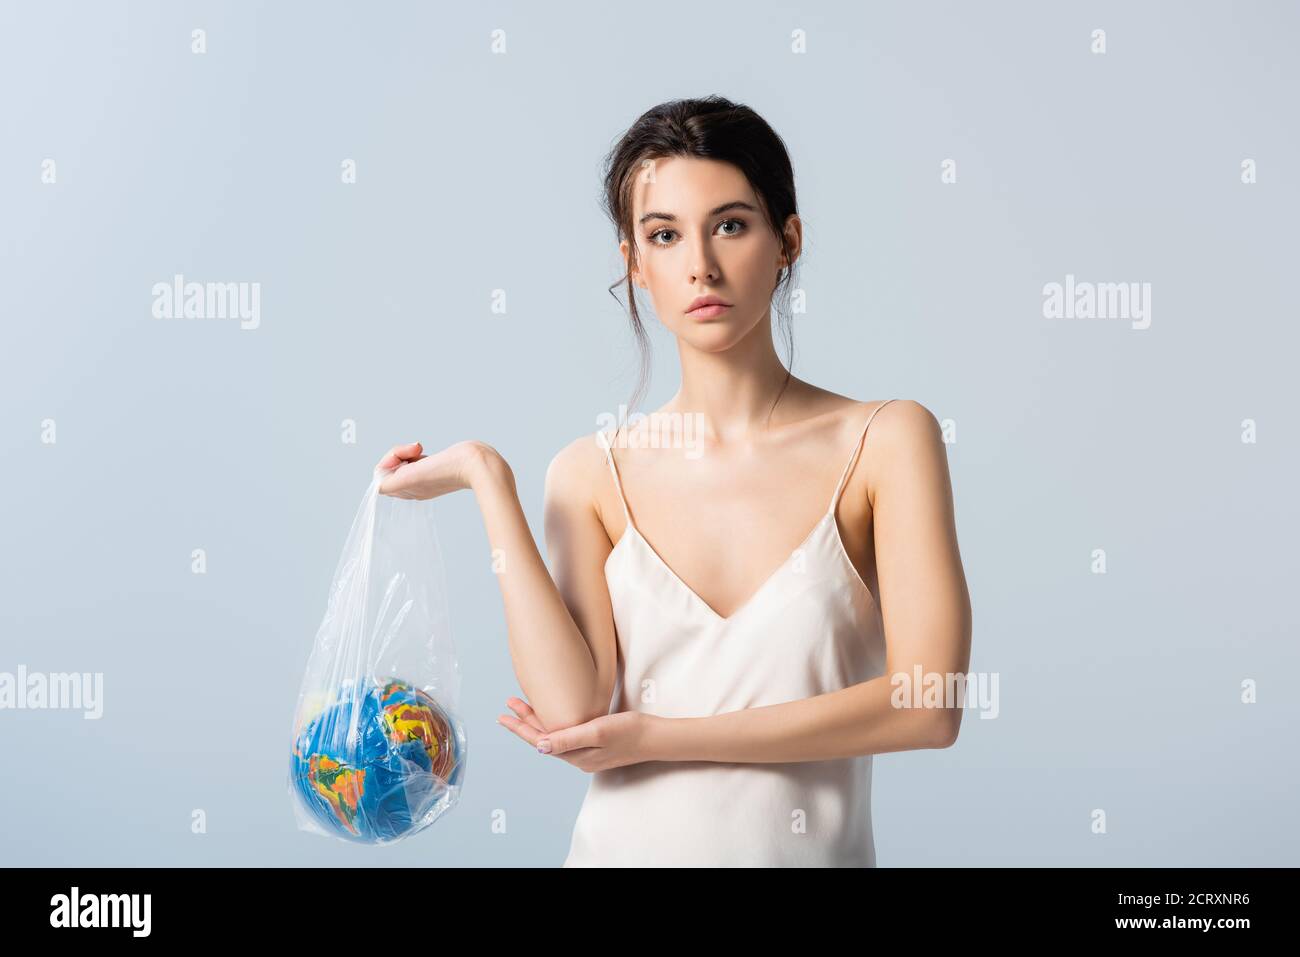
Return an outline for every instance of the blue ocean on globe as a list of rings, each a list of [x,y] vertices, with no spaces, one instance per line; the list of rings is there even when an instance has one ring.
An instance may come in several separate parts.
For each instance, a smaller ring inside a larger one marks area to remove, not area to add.
[[[330,705],[303,726],[294,741],[290,773],[294,789],[304,809],[329,832],[350,841],[373,844],[391,843],[425,828],[455,803],[465,768],[465,739],[460,723],[429,694],[396,677],[377,681],[345,682]]]

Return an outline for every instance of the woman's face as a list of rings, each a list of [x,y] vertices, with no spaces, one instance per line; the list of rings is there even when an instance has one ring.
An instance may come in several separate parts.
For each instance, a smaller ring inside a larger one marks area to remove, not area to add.
[[[770,316],[771,296],[784,260],[778,239],[764,218],[760,200],[740,170],[727,162],[690,157],[675,156],[647,161],[635,176],[632,192],[633,224],[637,255],[632,279],[649,293],[659,320],[675,335],[706,351],[727,350]],[[792,258],[798,257],[802,229],[797,216],[791,215],[785,229]],[[691,311],[695,299],[715,295],[729,306]],[[628,240],[619,243],[626,262],[629,255]]]

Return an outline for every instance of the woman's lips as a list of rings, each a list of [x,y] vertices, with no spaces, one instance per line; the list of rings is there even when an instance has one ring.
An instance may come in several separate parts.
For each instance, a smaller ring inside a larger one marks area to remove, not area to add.
[[[705,319],[714,318],[722,314],[732,306],[719,304],[709,304],[697,308],[688,312],[687,315],[696,319]]]

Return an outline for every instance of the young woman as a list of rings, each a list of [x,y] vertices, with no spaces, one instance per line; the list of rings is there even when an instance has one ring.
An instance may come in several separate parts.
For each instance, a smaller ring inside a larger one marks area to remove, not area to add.
[[[518,501],[511,467],[492,446],[471,440],[425,456],[419,443],[397,446],[381,460],[383,494],[421,499],[472,488],[498,565],[512,660],[527,701],[512,697],[500,722],[527,742],[592,774],[565,866],[716,865],[875,866],[869,790],[872,754],[951,745],[960,724],[960,700],[917,708],[892,677],[964,675],[968,665],[972,613],[957,543],[945,447],[934,415],[911,399],[858,402],[793,377],[775,353],[770,317],[775,295],[789,280],[803,243],[791,165],[780,137],[748,107],[710,97],[662,104],[638,118],[607,158],[606,203],[619,235],[633,328],[644,346],[634,288],[647,292],[659,320],[676,337],[682,381],[672,400],[635,426],[580,437],[552,458],[545,481],[545,535],[552,571],[544,564]],[[689,425],[665,441],[657,426],[663,422]]]

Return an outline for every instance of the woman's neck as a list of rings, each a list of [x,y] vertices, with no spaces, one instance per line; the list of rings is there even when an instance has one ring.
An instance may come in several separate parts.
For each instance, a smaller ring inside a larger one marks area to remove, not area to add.
[[[703,437],[712,442],[728,442],[744,438],[770,427],[774,405],[780,396],[785,402],[800,381],[792,378],[787,385],[788,372],[777,356],[769,335],[749,349],[743,341],[723,352],[709,353],[678,344],[683,377],[678,391],[664,407],[665,411],[702,414]]]

